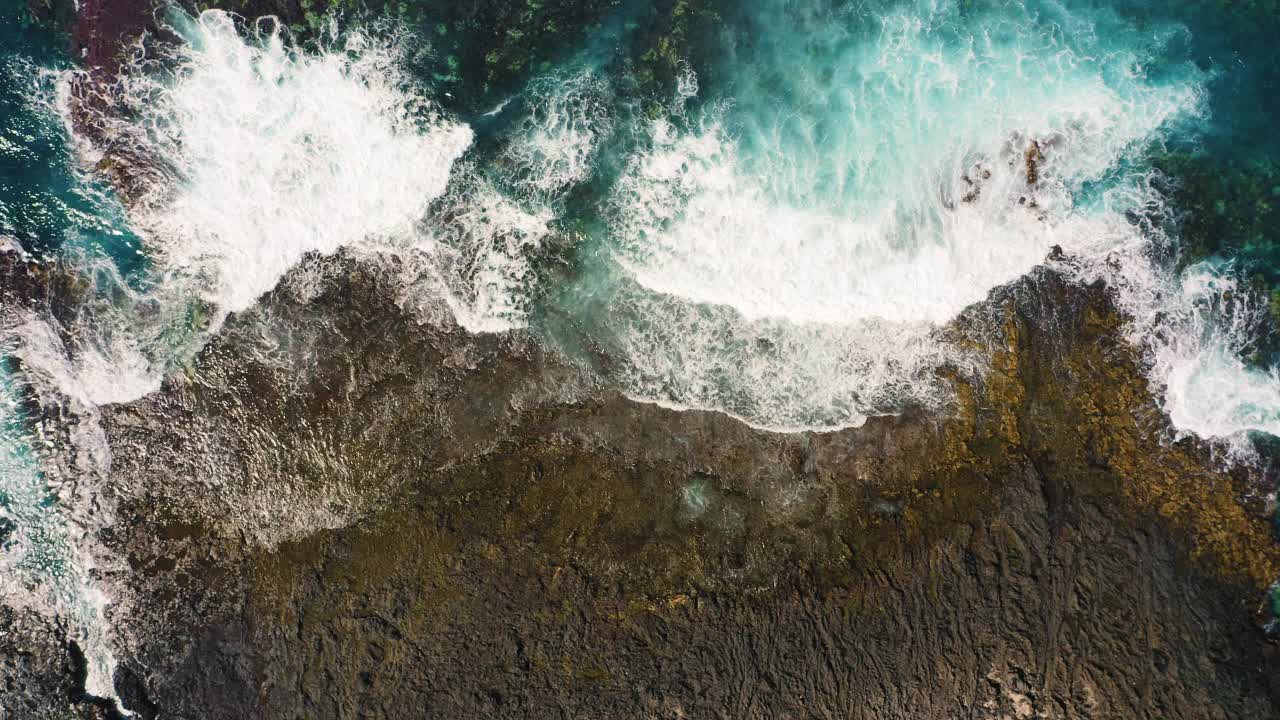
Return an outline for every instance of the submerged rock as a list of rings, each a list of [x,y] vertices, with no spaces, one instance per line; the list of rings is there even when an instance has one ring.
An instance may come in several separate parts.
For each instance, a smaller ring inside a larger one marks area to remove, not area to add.
[[[188,369],[151,396],[101,412],[113,459],[106,491],[119,519],[101,538],[128,566],[102,570],[120,643],[116,694],[143,718],[650,717],[1267,717],[1280,709],[1280,659],[1255,620],[1259,599],[1280,571],[1280,555],[1264,504],[1272,479],[1246,467],[1224,472],[1209,447],[1172,436],[1103,286],[1078,287],[1047,268],[994,293],[948,328],[952,339],[985,352],[990,370],[977,377],[942,368],[954,389],[954,407],[941,416],[913,409],[835,433],[768,434],[713,412],[678,412],[629,400],[525,333],[474,337],[455,327],[422,325],[397,304],[396,274],[373,259],[309,258],[253,309],[233,317]],[[53,639],[3,667],[26,707],[73,703],[83,712],[106,712],[77,694],[74,651]],[[76,288],[17,255],[0,255],[0,276],[22,304],[70,308]],[[76,41],[102,63],[140,21],[135,2],[106,0],[85,6],[123,19]],[[657,38],[649,75],[674,70],[682,28]],[[486,82],[527,72],[505,63],[527,49],[513,39],[484,69]],[[1038,181],[1039,145],[1021,155],[1028,185]],[[129,167],[118,159],[108,169],[126,186]]]
[[[72,718],[87,720],[112,720],[119,717],[108,704],[83,694],[83,656],[75,645],[66,640],[66,628],[29,609],[19,609],[0,603],[0,710],[4,711],[4,716],[26,720],[65,720]]]
[[[288,279],[255,310],[235,317],[196,361],[190,378],[173,378],[160,393],[105,413],[120,518],[106,542],[131,561],[132,572],[112,578],[139,688],[163,717],[771,717],[790,714],[853,717],[1266,717],[1280,707],[1276,650],[1253,623],[1257,601],[1280,568],[1280,554],[1261,500],[1266,480],[1245,468],[1222,473],[1207,447],[1171,437],[1103,287],[1078,287],[1047,269],[994,293],[951,326],[953,340],[987,348],[991,370],[981,378],[954,375],[955,407],[942,418],[910,411],[836,433],[771,434],[709,412],[676,412],[622,398],[527,336],[478,336],[418,324],[396,306],[388,272],[344,256],[311,260],[297,271],[317,293],[299,300]],[[297,346],[279,357],[267,351],[286,328]]]

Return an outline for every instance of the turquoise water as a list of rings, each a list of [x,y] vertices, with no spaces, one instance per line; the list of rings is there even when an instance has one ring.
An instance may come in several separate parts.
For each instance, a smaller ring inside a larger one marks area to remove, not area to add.
[[[617,173],[606,181],[606,200],[578,256],[585,269],[577,283],[557,290],[557,317],[586,315],[592,337],[629,362],[615,374],[633,396],[679,406],[721,409],[768,428],[837,427],[909,404],[942,405],[946,394],[931,381],[936,366],[969,360],[932,339],[932,332],[997,285],[1011,281],[1041,261],[1055,244],[1097,258],[1142,241],[1122,218],[1160,201],[1149,189],[1149,149],[1195,136],[1207,115],[1212,72],[1194,63],[1179,45],[1187,31],[1173,21],[1137,23],[1113,12],[1072,5],[1011,3],[979,8],[945,3],[855,4],[777,2],[744,7],[722,30],[712,66],[692,68],[657,115],[622,126],[614,136]],[[1043,161],[1035,186],[1026,181],[1024,153],[1034,145]]]
[[[307,252],[354,248],[400,255],[406,266],[403,301],[434,318],[443,310],[470,330],[496,332],[527,325],[588,363],[604,352],[609,379],[638,400],[725,411],[759,426],[782,429],[840,427],[910,405],[943,406],[948,400],[933,371],[943,363],[967,367],[975,360],[938,339],[936,330],[997,285],[1014,280],[1060,245],[1119,287],[1170,413],[1186,430],[1216,437],[1280,429],[1258,397],[1280,397],[1280,382],[1255,347],[1271,331],[1267,298],[1227,314],[1195,305],[1204,288],[1233,295],[1267,292],[1248,278],[1271,275],[1269,229],[1235,240],[1230,222],[1182,233],[1183,212],[1197,197],[1228,216],[1251,208],[1220,207],[1213,188],[1180,169],[1232,166],[1270,198],[1274,72],[1267,40],[1275,18],[1255,8],[1064,2],[848,2],[762,0],[750,4],[682,3],[669,35],[659,36],[644,4],[627,3],[558,30],[562,47],[503,82],[435,49],[464,41],[431,3],[413,3],[414,26],[373,22],[349,12],[301,45],[279,23],[244,24],[221,12],[161,14],[180,41],[127,71],[98,130],[154,162],[157,178],[125,209],[93,167],[95,137],[69,138],[57,36],[17,28],[5,64],[38,79],[11,84],[4,99],[12,170],[4,204],[5,230],[31,249],[81,253],[101,281],[96,308],[117,331],[89,342],[95,368],[128,365],[126,389],[101,396],[114,401],[145,392],[198,348],[229,312],[247,308]],[[517,44],[493,47],[485,62],[508,55]],[[668,78],[645,69],[666,62]]]
[[[39,26],[33,26],[22,3],[5,3],[0,16],[0,234],[16,238],[29,252],[46,253],[74,245],[89,251],[110,254],[123,269],[130,270],[140,261],[140,243],[128,229],[124,210],[106,182],[87,173],[74,155],[63,119],[56,110],[56,73],[72,65],[64,53],[65,37]]]
[[[759,426],[783,429],[840,427],[909,405],[946,405],[933,371],[943,363],[968,367],[974,359],[938,339],[936,330],[997,285],[1012,281],[1061,245],[1119,288],[1172,416],[1186,430],[1216,437],[1277,430],[1277,414],[1257,400],[1280,395],[1280,381],[1254,347],[1270,330],[1268,299],[1225,313],[1195,305],[1205,289],[1240,296],[1254,274],[1269,275],[1270,234],[1231,239],[1233,224],[1212,225],[1180,253],[1182,206],[1219,190],[1170,169],[1228,164],[1253,180],[1269,203],[1275,77],[1268,39],[1276,20],[1257,8],[1061,2],[846,2],[763,0],[748,4],[682,3],[676,30],[659,38],[643,4],[625,4],[557,36],[565,45],[501,84],[432,51],[460,40],[449,27],[427,23],[432,4],[415,4],[416,27],[369,23],[351,12],[300,47],[278,23],[246,25],[221,12],[163,14],[179,41],[127,70],[97,131],[154,163],[155,177],[125,209],[94,165],[100,137],[69,137],[61,37],[7,21],[3,111],[6,175],[0,223],[29,250],[75,255],[94,281],[92,313],[113,332],[85,336],[81,368],[127,368],[123,390],[89,396],[112,402],[145,393],[211,336],[227,312],[247,308],[307,252],[346,247],[399,255],[406,265],[403,302],[435,318],[443,310],[472,331],[497,332],[527,325],[588,363],[604,352],[609,379],[638,400],[725,411]],[[660,61],[670,66],[667,80],[644,69]]]
[[[674,2],[665,17],[638,2],[538,18],[538,29],[511,25],[508,46],[475,28],[458,32],[432,2],[407,3],[411,26],[349,12],[322,33],[241,22],[224,12],[163,13],[174,41],[127,65],[92,133],[71,130],[64,36],[28,25],[12,7],[0,23],[0,229],[37,255],[60,254],[85,280],[74,321],[56,328],[51,316],[2,314],[2,347],[29,360],[31,381],[92,408],[151,393],[167,373],[180,372],[231,312],[246,311],[308,253],[348,250],[376,261],[390,256],[400,303],[420,319],[493,334],[526,328],[599,372],[604,382],[641,401],[717,410],[770,430],[833,429],[912,406],[944,409],[951,398],[935,372],[944,364],[980,374],[982,360],[948,343],[938,330],[996,286],[1015,280],[1059,246],[1079,261],[1069,272],[1113,286],[1162,403],[1179,429],[1246,448],[1252,433],[1280,434],[1280,376],[1271,360],[1277,314],[1268,283],[1280,278],[1271,205],[1280,202],[1277,158],[1277,9],[1257,4],[1145,3],[766,0],[744,3]],[[11,557],[44,557],[38,529],[58,508],[42,486],[29,418],[10,412],[0,444],[9,490]],[[113,142],[150,164],[127,205],[116,197],[98,162]],[[301,277],[289,289],[304,300],[312,290]]]

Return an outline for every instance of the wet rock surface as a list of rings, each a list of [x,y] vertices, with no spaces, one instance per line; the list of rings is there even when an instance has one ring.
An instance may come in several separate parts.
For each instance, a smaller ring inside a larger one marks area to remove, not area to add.
[[[67,628],[34,610],[0,604],[0,707],[1,717],[28,720],[65,720],[72,718],[87,720],[112,720],[117,717],[111,704],[97,698],[86,696],[84,692],[84,658],[78,647],[67,640]]]
[[[1170,439],[1103,287],[1076,286],[1045,268],[970,310],[948,331],[988,353],[991,368],[980,378],[954,377],[956,405],[945,413],[909,412],[838,433],[782,435],[760,432],[715,413],[679,413],[621,398],[527,337],[470,337],[455,329],[420,325],[395,306],[387,270],[344,256],[305,263],[254,311],[234,318],[191,368],[157,394],[106,413],[119,521],[105,540],[131,568],[113,578],[134,693],[165,718],[404,717],[1266,717],[1280,707],[1276,649],[1260,633],[1253,613],[1280,562],[1259,495],[1269,481],[1253,470],[1221,473],[1207,447]],[[292,352],[271,354],[289,336]]]
[[[143,718],[399,718],[518,717],[1210,718],[1269,717],[1280,713],[1280,658],[1258,629],[1257,601],[1280,572],[1280,556],[1262,499],[1274,480],[1261,470],[1222,471],[1210,448],[1172,437],[1103,287],[1081,287],[1065,280],[1055,265],[994,293],[946,330],[988,358],[989,371],[975,377],[944,370],[955,386],[955,405],[942,413],[913,410],[838,433],[781,435],[759,432],[717,413],[675,412],[623,398],[528,335],[471,337],[455,327],[422,325],[396,305],[395,275],[377,261],[310,258],[255,309],[235,317],[194,362],[151,397],[104,411],[102,420],[113,454],[108,491],[118,519],[100,538],[126,564],[102,569],[120,649],[115,690]],[[28,612],[0,606],[0,708],[14,717],[109,717],[111,710],[83,693],[83,670],[65,631]],[[91,67],[113,70],[119,48],[150,21],[145,2],[103,0],[85,4],[72,39]],[[0,253],[5,302],[59,313],[79,291],[71,274]],[[1029,151],[1022,157],[1030,184],[1037,169]]]

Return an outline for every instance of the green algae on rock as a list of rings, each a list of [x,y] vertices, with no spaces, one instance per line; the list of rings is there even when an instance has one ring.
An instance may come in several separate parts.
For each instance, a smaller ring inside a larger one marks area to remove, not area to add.
[[[114,469],[122,506],[138,508],[137,520],[112,541],[136,558],[135,611],[199,640],[178,656],[161,634],[138,645],[136,661],[149,669],[148,696],[178,717],[200,706],[207,717],[337,715],[372,709],[392,718],[418,706],[437,714],[622,713],[738,707],[745,717],[810,701],[843,716],[906,717],[969,710],[984,718],[1025,706],[1053,714],[1126,715],[1152,706],[1266,715],[1278,701],[1263,672],[1203,670],[1197,657],[1229,657],[1230,667],[1274,667],[1275,654],[1249,624],[1250,604],[1280,572],[1280,553],[1257,497],[1264,480],[1250,471],[1220,472],[1204,445],[1171,439],[1103,288],[1074,286],[1048,268],[1002,290],[955,322],[950,332],[990,349],[990,373],[977,378],[954,372],[955,407],[941,417],[911,411],[841,432],[785,435],[757,431],[716,413],[671,411],[621,398],[526,338],[472,337],[411,322],[386,299],[385,274],[350,259],[322,260],[326,292],[306,306],[279,290],[257,311],[239,316],[197,360],[192,380],[171,380],[160,394],[111,411],[106,426],[113,448],[170,447],[173,453],[121,453]],[[306,381],[280,396],[290,371],[256,359],[254,327],[321,311],[347,343],[339,354],[319,346]],[[314,523],[273,535],[274,500]],[[761,705],[741,705],[722,693],[739,682],[762,683]],[[240,504],[219,505],[235,475],[217,468],[251,468]],[[315,467],[346,468],[335,477],[297,471],[302,457]],[[795,667],[820,674],[821,685],[798,684]],[[689,487],[699,487],[701,513],[689,513]],[[821,669],[837,659],[852,670],[831,676]],[[686,690],[661,683],[679,667]],[[648,690],[635,694],[624,677],[642,677]],[[257,431],[276,438],[271,448],[250,440]],[[902,682],[943,672],[940,684]],[[327,507],[291,498],[327,497]],[[1134,626],[1153,639],[1136,645]],[[175,521],[192,530],[166,533]]]

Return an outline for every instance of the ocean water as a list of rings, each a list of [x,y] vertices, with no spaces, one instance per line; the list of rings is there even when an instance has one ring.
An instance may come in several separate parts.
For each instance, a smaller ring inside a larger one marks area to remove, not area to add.
[[[1177,27],[1141,32],[1106,14],[1078,14],[1060,6],[1003,6],[997,11],[966,11],[954,5],[921,3],[877,8],[757,2],[731,38],[718,81],[638,129],[642,137],[610,193],[602,241],[615,276],[606,304],[627,310],[605,319],[600,330],[631,363],[620,379],[633,395],[671,404],[725,410],[764,427],[826,429],[853,424],[911,403],[934,405],[946,401],[932,374],[943,363],[966,364],[967,358],[935,337],[936,330],[972,303],[1041,262],[1054,245],[1095,256],[1142,239],[1120,219],[1149,201],[1140,159],[1145,149],[1189,125],[1203,110],[1205,74],[1189,62],[1174,62],[1153,73]],[[1026,153],[1040,157],[1037,182],[1027,182]]]
[[[77,643],[86,660],[86,693],[105,698],[115,697],[112,681],[115,665],[105,614],[109,600],[92,578],[93,556],[80,536],[87,531],[66,505],[80,505],[76,499],[60,494],[58,486],[48,480],[42,466],[42,454],[48,450],[46,440],[33,430],[32,416],[26,409],[25,379],[13,370],[10,357],[14,349],[7,341],[0,349],[0,429],[0,596],[5,602],[57,616],[67,622],[69,640]]]
[[[458,80],[483,74],[430,54],[437,27],[359,15],[332,16],[299,35],[273,19],[249,20],[215,9],[193,16],[172,8],[158,14],[165,33],[132,51],[120,77],[89,104],[72,92],[79,69],[58,32],[30,27],[18,10],[3,15],[0,46],[0,234],[37,258],[58,258],[80,276],[74,314],[0,308],[0,355],[21,375],[5,375],[0,462],[5,564],[18,579],[3,591],[45,597],[97,647],[99,692],[109,694],[110,634],[100,624],[107,598],[92,580],[93,532],[63,531],[80,512],[51,488],[25,397],[63,397],[91,429],[96,408],[153,393],[165,377],[182,372],[230,313],[246,312],[308,253],[354,252],[397,273],[400,303],[425,323],[455,324],[474,333],[528,332],[598,370],[604,381],[639,401],[719,411],[772,430],[832,430],[916,405],[944,412],[950,399],[937,371],[946,366],[982,373],[981,359],[947,341],[942,329],[965,308],[1041,263],[1056,245],[1077,260],[1067,271],[1112,286],[1162,405],[1179,431],[1229,443],[1245,459],[1254,433],[1280,434],[1280,372],[1254,352],[1276,323],[1270,299],[1250,281],[1267,254],[1190,258],[1175,221],[1180,210],[1154,158],[1171,151],[1191,151],[1252,167],[1275,158],[1275,79],[1265,27],[1246,12],[1136,3],[759,0],[748,3],[696,3],[705,27],[661,46],[672,65],[671,82],[649,82],[641,70],[653,57],[640,3],[627,4],[593,35],[565,31],[563,51],[496,89]]]
[[[111,255],[120,267],[130,271],[140,260],[140,246],[124,220],[125,210],[113,193],[110,184],[79,162],[57,103],[57,75],[73,64],[61,51],[65,41],[58,35],[40,26],[32,26],[18,3],[14,7],[0,11],[0,129],[0,234],[20,241],[31,253],[59,252],[70,247],[92,249]]]
[[[64,119],[57,109],[56,75],[70,66],[58,35],[29,25],[20,6],[0,8],[0,251],[26,253],[30,258],[106,256],[115,273],[133,274],[144,262],[137,239],[124,220],[125,210],[107,183],[78,161]],[[84,521],[89,508],[76,490],[48,475],[46,461],[54,442],[40,433],[33,406],[32,380],[16,361],[24,353],[23,326],[34,320],[8,305],[0,292],[0,599],[14,606],[31,608],[61,619],[86,659],[85,692],[107,699],[115,695],[112,683],[115,661],[105,615],[110,600],[93,577],[92,523]]]
[[[574,51],[481,115],[466,117],[444,111],[428,79],[407,70],[419,40],[410,28],[335,22],[303,48],[274,20],[250,22],[216,10],[194,17],[172,10],[164,22],[178,42],[135,55],[75,150],[96,162],[114,143],[141,158],[123,223],[149,264],[140,282],[95,258],[112,330],[71,359],[87,368],[127,367],[131,381],[93,401],[119,401],[149,391],[214,333],[227,313],[247,309],[307,252],[358,251],[397,255],[405,268],[401,302],[430,320],[446,315],[473,332],[502,332],[526,325],[568,348],[584,341],[562,335],[555,319],[570,318],[612,356],[610,379],[635,399],[720,410],[767,429],[832,429],[913,405],[942,407],[948,398],[934,371],[943,365],[971,366],[973,359],[938,338],[938,330],[965,307],[1038,264],[1055,245],[1090,259],[1099,274],[1123,255],[1125,302],[1137,318],[1170,317],[1142,299],[1175,291],[1170,238],[1128,220],[1162,205],[1146,157],[1156,148],[1197,141],[1213,123],[1211,91],[1221,73],[1194,60],[1187,26],[1172,19],[1138,18],[1085,4],[826,3],[761,0],[724,18],[713,67],[683,65],[666,97],[637,98],[616,58]],[[1224,350],[1155,347],[1150,339],[1169,335],[1141,326],[1135,332],[1183,427],[1209,436],[1236,435],[1257,425],[1254,410],[1191,407],[1220,393],[1195,393],[1185,380],[1237,371],[1222,365],[1191,373],[1186,364],[1239,355],[1229,331],[1208,343]],[[546,258],[548,240],[567,255],[571,276],[542,284],[533,268]],[[1266,369],[1244,368],[1241,385],[1267,383]],[[1028,182],[1027,153],[1035,154],[1036,182]]]

